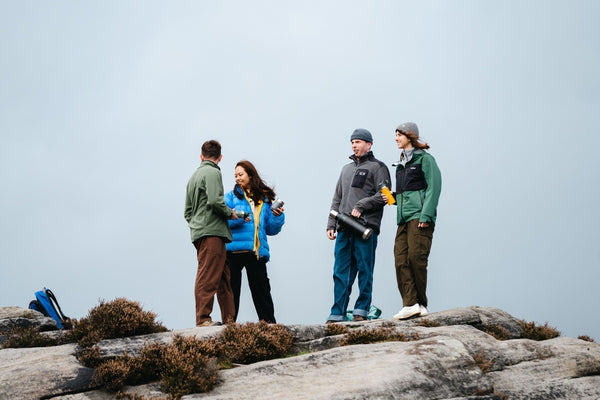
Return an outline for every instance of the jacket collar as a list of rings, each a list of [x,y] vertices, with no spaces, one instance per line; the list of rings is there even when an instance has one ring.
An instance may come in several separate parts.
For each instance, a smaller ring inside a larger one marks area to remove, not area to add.
[[[371,159],[375,156],[374,155],[372,151],[370,151],[361,157],[359,158],[355,156],[357,155],[352,154],[349,158],[358,164]]]
[[[209,160],[205,160],[201,162],[201,166],[207,165],[210,166],[214,167],[220,170],[220,167],[213,161]]]

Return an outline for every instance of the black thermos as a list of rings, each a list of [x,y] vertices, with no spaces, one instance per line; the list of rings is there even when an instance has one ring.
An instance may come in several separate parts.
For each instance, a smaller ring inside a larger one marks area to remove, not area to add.
[[[367,240],[372,234],[372,229],[360,224],[357,220],[352,217],[338,212],[334,210],[330,210],[330,215],[334,217],[340,224],[349,229],[360,236],[363,240]]]

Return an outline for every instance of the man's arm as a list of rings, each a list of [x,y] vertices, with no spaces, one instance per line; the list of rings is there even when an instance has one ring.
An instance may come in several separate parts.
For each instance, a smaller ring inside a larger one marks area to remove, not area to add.
[[[207,175],[205,180],[207,200],[207,206],[212,209],[213,212],[225,219],[230,219],[232,216],[232,209],[227,206],[224,201],[224,194],[221,173],[217,170]]]
[[[353,216],[358,217],[365,211],[369,211],[383,207],[386,203],[381,194],[378,190],[373,195],[364,198],[360,200],[355,204],[354,209],[352,213]],[[376,188],[379,183],[384,182],[390,186],[390,176],[388,168],[382,162],[379,168],[375,172],[373,179],[373,183]]]

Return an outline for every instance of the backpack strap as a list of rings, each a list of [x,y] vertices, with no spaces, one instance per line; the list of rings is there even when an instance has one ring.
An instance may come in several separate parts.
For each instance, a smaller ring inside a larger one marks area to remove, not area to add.
[[[28,308],[39,312],[43,314],[44,316],[49,317],[49,316],[47,312],[40,302],[41,301],[36,300],[32,300],[31,302],[30,300],[29,306]]]
[[[65,316],[61,309],[59,304],[55,296],[51,290],[45,288],[45,291],[48,297],[51,301],[51,303],[53,307],[63,322],[64,321],[69,320],[69,317]]]

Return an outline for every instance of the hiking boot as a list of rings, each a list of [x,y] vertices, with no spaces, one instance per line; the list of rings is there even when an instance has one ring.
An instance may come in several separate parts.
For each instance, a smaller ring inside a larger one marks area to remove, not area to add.
[[[196,326],[199,327],[203,327],[218,326],[222,325],[222,323],[218,321],[207,320]]]
[[[411,317],[420,315],[421,311],[420,306],[418,303],[411,306],[405,307],[403,307],[399,312],[399,313],[393,316],[393,319],[398,320],[402,320],[407,319]]]
[[[367,317],[362,316],[358,315],[354,315],[352,321],[356,322],[357,321],[367,321]]]
[[[428,315],[429,313],[426,307],[421,305],[420,306],[420,316],[422,316],[423,317]]]

